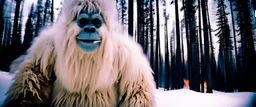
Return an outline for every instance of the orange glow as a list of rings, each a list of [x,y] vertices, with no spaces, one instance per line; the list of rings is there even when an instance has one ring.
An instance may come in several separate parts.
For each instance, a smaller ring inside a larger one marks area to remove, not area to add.
[[[207,83],[208,82],[204,81],[204,88],[207,88]]]
[[[183,79],[184,85],[184,87],[189,87],[189,80],[185,78]],[[207,88],[207,82],[205,80],[203,83],[204,88]],[[200,89],[201,87],[201,82],[200,84]]]
[[[183,79],[184,85],[184,87],[189,87],[189,80],[185,78]]]

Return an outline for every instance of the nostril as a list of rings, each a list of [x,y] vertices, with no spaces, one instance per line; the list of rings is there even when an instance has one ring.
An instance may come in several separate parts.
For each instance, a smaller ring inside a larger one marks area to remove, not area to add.
[[[84,28],[85,33],[86,32],[90,32],[90,28]]]
[[[85,30],[84,31],[88,33],[92,33],[96,32],[96,29],[92,27],[93,28],[87,27],[83,29]]]
[[[91,28],[90,32],[91,30],[91,34],[92,33],[96,32],[96,29],[95,28]]]

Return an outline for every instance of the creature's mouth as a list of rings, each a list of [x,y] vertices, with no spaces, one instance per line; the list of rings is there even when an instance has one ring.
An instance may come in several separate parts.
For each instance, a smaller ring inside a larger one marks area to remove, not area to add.
[[[80,41],[86,43],[100,43],[102,41],[100,40],[90,40],[78,39]]]

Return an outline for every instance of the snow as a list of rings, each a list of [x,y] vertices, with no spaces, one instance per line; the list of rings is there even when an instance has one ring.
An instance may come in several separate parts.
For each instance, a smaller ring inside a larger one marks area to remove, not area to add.
[[[164,91],[160,89],[159,90],[155,90],[156,94],[156,97],[157,107],[253,107],[252,105],[253,103],[256,99],[256,94],[252,92],[246,92],[228,93],[213,91],[213,94],[209,93],[201,93],[197,92],[187,89],[183,89],[167,91]],[[2,104],[5,97],[6,97],[5,94],[9,87],[13,81],[12,81],[15,75],[15,73],[11,74],[12,73],[2,72],[0,70],[0,105]]]
[[[201,93],[189,90],[190,89],[180,89],[178,90],[166,91],[156,90],[156,100],[158,107],[252,107],[252,104],[255,99],[255,93],[249,92],[230,93],[226,93],[222,92],[214,91],[213,94],[207,93]]]
[[[13,79],[15,75],[13,72],[13,74],[11,73],[0,71],[0,106],[2,104],[5,97],[5,93],[7,92],[8,88],[11,84],[13,81]]]

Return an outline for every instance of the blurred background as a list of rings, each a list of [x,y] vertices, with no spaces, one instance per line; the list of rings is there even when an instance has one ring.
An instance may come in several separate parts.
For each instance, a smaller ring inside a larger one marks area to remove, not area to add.
[[[247,91],[252,92],[256,92],[256,47],[255,43],[256,35],[256,22],[255,13],[256,5],[255,0],[115,0],[118,11],[118,19],[119,23],[123,24],[124,32],[128,33],[137,42],[143,47],[144,52],[147,56],[153,70],[157,88],[161,88],[168,90],[187,88],[199,92],[208,93],[212,93],[212,89],[225,92],[242,92]],[[0,70],[8,72],[10,63],[16,58],[24,53],[30,46],[32,41],[44,27],[50,25],[58,20],[58,16],[61,11],[63,2],[62,0],[0,0]]]

